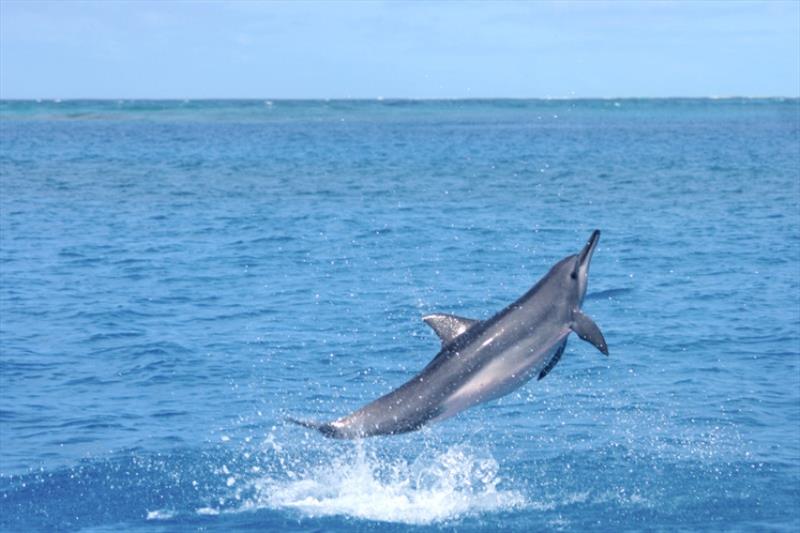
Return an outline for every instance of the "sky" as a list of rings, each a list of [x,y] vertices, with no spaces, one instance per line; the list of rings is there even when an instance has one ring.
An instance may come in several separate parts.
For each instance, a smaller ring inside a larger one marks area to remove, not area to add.
[[[800,0],[709,2],[669,1],[460,2],[210,1],[36,1],[0,0],[0,98],[489,98],[550,98],[710,96],[800,96]]]

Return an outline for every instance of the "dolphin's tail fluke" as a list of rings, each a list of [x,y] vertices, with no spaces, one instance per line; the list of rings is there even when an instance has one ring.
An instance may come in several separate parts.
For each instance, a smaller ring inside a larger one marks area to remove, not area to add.
[[[336,438],[340,439],[345,438],[332,424],[301,420],[290,417],[286,417],[286,421],[298,425],[311,429],[317,430],[323,435],[330,438]]]

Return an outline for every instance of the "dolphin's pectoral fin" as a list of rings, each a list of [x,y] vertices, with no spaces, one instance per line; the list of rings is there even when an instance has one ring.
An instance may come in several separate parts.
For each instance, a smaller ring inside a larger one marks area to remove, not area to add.
[[[432,314],[423,317],[423,320],[432,328],[442,341],[443,345],[447,344],[457,337],[462,334],[479,321],[477,320],[446,314]]]
[[[576,309],[573,314],[573,321],[570,328],[582,339],[594,345],[599,351],[605,355],[609,354],[607,345],[602,333],[599,328],[592,320],[592,319],[580,311]]]
[[[550,373],[550,372],[556,365],[559,361],[563,354],[565,350],[566,344],[566,339],[565,339],[554,355],[545,367],[540,373],[537,380],[540,380]]]

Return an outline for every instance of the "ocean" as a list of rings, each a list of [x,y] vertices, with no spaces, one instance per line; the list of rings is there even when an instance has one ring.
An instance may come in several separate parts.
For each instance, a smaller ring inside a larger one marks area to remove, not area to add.
[[[0,531],[116,531],[797,531],[800,527],[800,99],[704,99],[369,101],[0,101]],[[607,358],[572,334],[563,359],[546,378],[418,432],[353,442],[332,440],[284,421],[287,416],[317,420],[335,419],[402,384],[436,355],[440,342],[420,318],[433,311],[486,319],[527,291],[558,259],[578,252],[594,228],[602,231],[583,308],[603,330],[612,354]]]

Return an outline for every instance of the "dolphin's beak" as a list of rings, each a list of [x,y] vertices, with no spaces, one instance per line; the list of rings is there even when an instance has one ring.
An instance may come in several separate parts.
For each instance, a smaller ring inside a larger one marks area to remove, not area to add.
[[[599,241],[600,231],[598,230],[594,230],[586,244],[579,254],[576,264],[576,268],[581,269],[586,269],[587,271],[594,251]]]

